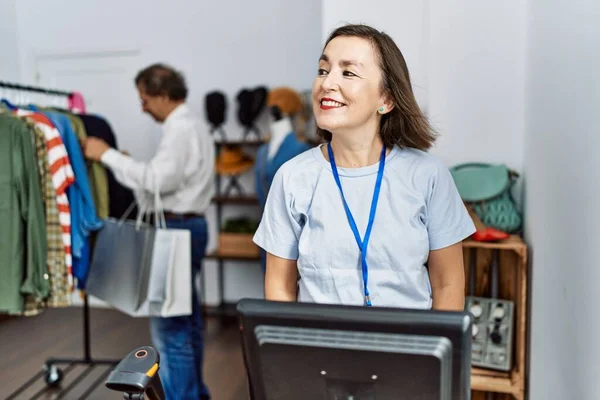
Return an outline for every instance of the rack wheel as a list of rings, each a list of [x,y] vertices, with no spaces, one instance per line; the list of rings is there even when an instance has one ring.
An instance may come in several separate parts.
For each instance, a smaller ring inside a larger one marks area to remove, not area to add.
[[[52,387],[56,387],[59,385],[63,378],[63,374],[62,370],[57,367],[53,364],[51,364],[46,366],[45,383],[46,381],[47,386]]]

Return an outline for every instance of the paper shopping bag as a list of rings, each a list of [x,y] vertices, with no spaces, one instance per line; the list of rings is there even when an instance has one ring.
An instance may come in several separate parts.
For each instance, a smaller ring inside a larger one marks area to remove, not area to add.
[[[155,235],[155,240],[151,265],[150,279],[149,281],[147,301],[143,306],[148,306],[139,312],[145,312],[150,316],[161,316],[163,307],[165,300],[167,283],[169,271],[169,265],[174,255],[176,243],[176,236],[172,230],[164,229],[158,229]]]
[[[147,294],[156,229],[148,225],[108,218],[98,234],[91,262],[87,284],[87,293],[105,302],[124,313],[135,316],[136,312],[147,298]]]
[[[101,299],[118,309],[134,317],[167,317],[187,315],[191,315],[191,234],[190,230],[172,229],[168,228],[163,210],[158,186],[155,178],[155,186],[151,195],[143,190],[136,194],[136,198],[140,205],[140,210],[134,228],[138,230],[142,220],[149,208],[151,203],[150,197],[154,197],[154,216],[153,227],[148,229],[152,231],[152,237],[147,237],[145,249],[143,266],[138,265],[131,268],[136,270],[140,279],[134,287],[123,282],[118,285],[113,285],[110,290],[107,290],[109,278],[97,279],[104,284],[96,283],[102,290],[96,288],[95,292],[102,295]],[[113,268],[106,267],[107,261],[101,257],[97,263],[105,267],[98,274],[102,273],[113,274],[118,277],[119,273],[118,268]],[[125,292],[117,295],[118,290],[134,292],[135,294]],[[147,180],[145,171],[143,180]],[[122,225],[122,220],[117,223]],[[154,173],[150,165],[150,171]]]
[[[170,317],[190,315],[192,311],[191,280],[191,234],[189,230],[175,229],[157,229],[155,233],[152,259],[150,263],[150,271],[148,285],[147,296],[140,308],[130,315],[140,317],[146,316],[151,317]]]
[[[192,281],[192,273],[191,246],[191,232],[188,230],[174,230],[169,230],[173,235],[175,246],[168,267],[166,283],[165,298],[161,312],[161,316],[166,317],[183,316],[192,314],[192,285],[196,283]]]

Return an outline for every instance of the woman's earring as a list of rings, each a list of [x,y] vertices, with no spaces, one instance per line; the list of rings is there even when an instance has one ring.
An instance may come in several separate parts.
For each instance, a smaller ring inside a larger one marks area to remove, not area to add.
[[[384,109],[384,107],[380,107],[379,110],[380,113],[383,113]]]

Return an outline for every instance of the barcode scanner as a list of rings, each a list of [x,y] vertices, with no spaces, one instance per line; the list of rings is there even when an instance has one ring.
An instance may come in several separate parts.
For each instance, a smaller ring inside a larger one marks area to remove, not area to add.
[[[165,394],[158,373],[160,361],[159,353],[152,346],[142,346],[134,350],[121,360],[117,366],[112,370],[107,379],[105,385],[109,389],[122,392],[125,399],[132,399],[143,400],[146,398],[150,400],[165,400]]]

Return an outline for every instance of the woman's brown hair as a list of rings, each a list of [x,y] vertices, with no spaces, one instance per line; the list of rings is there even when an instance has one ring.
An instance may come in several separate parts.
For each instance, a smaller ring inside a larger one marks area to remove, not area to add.
[[[435,143],[436,135],[417,103],[412,89],[409,72],[404,58],[400,50],[390,36],[367,25],[357,24],[359,25],[346,25],[338,28],[331,33],[324,45],[324,49],[330,41],[339,36],[359,37],[369,40],[373,46],[382,74],[382,91],[390,97],[394,105],[391,111],[381,116],[380,135],[383,142],[389,148],[394,146],[415,148],[421,150],[427,150]],[[331,141],[331,132],[317,127],[317,134],[327,142]]]

